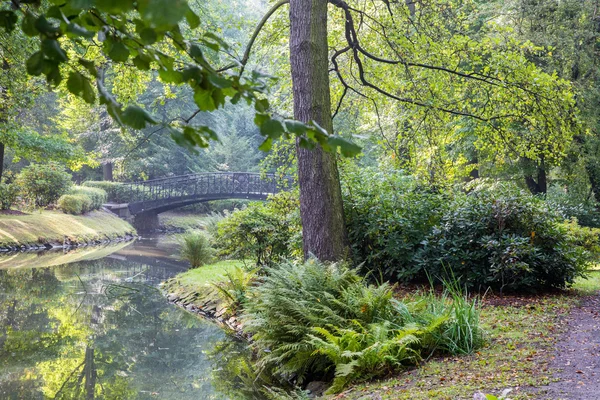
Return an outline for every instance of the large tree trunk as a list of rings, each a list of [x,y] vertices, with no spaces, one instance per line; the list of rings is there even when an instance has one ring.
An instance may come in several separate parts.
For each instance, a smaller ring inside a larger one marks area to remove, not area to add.
[[[532,174],[525,174],[525,180],[526,184],[532,194],[535,195],[541,194],[544,195],[547,193],[547,174],[544,159],[542,158],[540,162],[536,167],[537,177],[537,182]]]
[[[290,52],[295,118],[304,122],[314,121],[329,132],[333,131],[330,94],[329,90],[327,28],[327,0],[290,0]],[[335,261],[343,259],[346,255],[345,224],[339,177],[335,154],[324,152],[320,147],[310,150],[300,148],[297,142],[297,153],[300,194],[300,210],[303,229],[303,246],[305,258],[313,255],[323,261]]]

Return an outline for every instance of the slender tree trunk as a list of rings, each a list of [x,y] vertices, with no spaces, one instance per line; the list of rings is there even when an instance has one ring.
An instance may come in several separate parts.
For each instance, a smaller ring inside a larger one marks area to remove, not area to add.
[[[4,166],[5,147],[4,143],[0,143],[0,182],[2,181]]]
[[[290,0],[290,52],[295,118],[304,122],[314,121],[329,132],[333,131],[328,69],[329,65],[327,35],[327,0]],[[320,147],[310,150],[300,148],[297,143],[297,153],[300,194],[300,208],[303,231],[303,246],[305,258],[312,254],[322,261],[336,261],[344,258],[347,252],[344,217],[340,183],[335,154],[324,152]]]
[[[113,163],[111,162],[107,162],[103,164],[102,163],[103,176],[103,180],[106,181],[113,181]]]

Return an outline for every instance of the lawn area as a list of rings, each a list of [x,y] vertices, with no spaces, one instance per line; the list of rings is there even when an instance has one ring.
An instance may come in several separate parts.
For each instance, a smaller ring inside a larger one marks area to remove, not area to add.
[[[433,358],[416,368],[382,380],[360,384],[341,394],[336,399],[360,399],[367,395],[383,399],[471,399],[477,391],[498,395],[505,389],[512,388],[510,399],[545,399],[543,390],[536,390],[552,381],[552,372],[548,366],[553,356],[555,345],[564,328],[564,318],[572,307],[577,305],[582,298],[597,293],[600,288],[600,271],[592,271],[588,279],[579,279],[570,290],[564,293],[534,297],[488,296],[482,301],[481,323],[488,336],[488,344],[475,354],[461,357]]]
[[[0,247],[28,244],[57,243],[62,244],[66,236],[75,241],[85,241],[111,239],[136,232],[130,224],[111,213],[104,211],[93,211],[84,215],[72,215],[57,211],[44,210],[40,212],[34,212],[30,214],[14,215],[8,215],[0,214]]]
[[[203,288],[209,288],[211,283],[223,281],[227,273],[237,267],[243,267],[245,262],[238,260],[223,260],[213,264],[207,265],[197,268],[191,269],[185,272],[181,273],[165,282],[163,286],[163,290],[170,294],[174,294],[178,297],[182,298],[192,293],[201,292]]]

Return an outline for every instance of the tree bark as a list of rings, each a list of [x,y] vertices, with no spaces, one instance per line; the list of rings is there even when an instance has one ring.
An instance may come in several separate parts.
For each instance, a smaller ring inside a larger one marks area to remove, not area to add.
[[[331,133],[333,129],[328,69],[329,65],[327,35],[327,10],[328,2],[324,0],[290,0],[290,56],[295,118],[306,123],[314,121]],[[300,193],[300,210],[303,229],[303,248],[305,257],[312,255],[323,261],[337,261],[345,258],[347,252],[344,215],[339,176],[335,154],[325,152],[319,147],[309,150],[300,147],[296,142]]]
[[[4,143],[0,143],[0,183],[1,183],[3,175],[4,165],[5,147]]]
[[[547,175],[545,165],[543,158],[542,159],[536,168],[537,174],[537,182],[534,178],[532,174],[525,175],[525,181],[527,186],[532,194],[535,195],[541,194],[545,195],[547,192]]]
[[[103,164],[102,163],[103,176],[103,180],[106,181],[112,181],[114,180],[113,175],[113,163],[111,162],[107,162]]]

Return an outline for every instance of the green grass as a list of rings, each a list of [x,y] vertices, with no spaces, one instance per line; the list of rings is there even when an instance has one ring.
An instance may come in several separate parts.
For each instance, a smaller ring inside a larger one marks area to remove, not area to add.
[[[58,243],[62,244],[66,235],[72,240],[85,241],[100,239],[110,239],[136,232],[130,224],[111,213],[103,211],[93,211],[84,215],[73,215],[65,214],[59,211],[45,211],[22,215],[0,215],[0,247],[9,245],[24,244]]]
[[[578,304],[582,297],[597,293],[600,289],[600,271],[593,271],[587,279],[579,279],[570,290],[565,293],[533,297],[504,296],[484,299],[481,314],[481,324],[488,338],[486,346],[470,356],[433,358],[416,369],[408,370],[386,379],[355,386],[344,394],[344,399],[358,399],[366,395],[379,395],[383,399],[448,399],[471,399],[477,391],[499,395],[503,389],[514,388],[509,397],[513,399],[544,399],[544,393],[531,390],[548,384],[553,378],[549,366],[556,342],[564,329],[563,322],[570,309]]]
[[[159,222],[161,226],[165,229],[170,230],[177,230],[188,231],[198,229],[205,229],[205,225],[204,216],[196,214],[190,213],[182,213],[166,212],[159,215]]]
[[[236,267],[243,267],[245,262],[238,260],[225,260],[197,268],[191,269],[185,272],[179,274],[164,283],[163,288],[167,293],[172,293],[180,297],[184,297],[192,293],[198,293],[211,287],[211,283],[217,283],[225,280],[227,272],[231,271]]]

